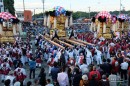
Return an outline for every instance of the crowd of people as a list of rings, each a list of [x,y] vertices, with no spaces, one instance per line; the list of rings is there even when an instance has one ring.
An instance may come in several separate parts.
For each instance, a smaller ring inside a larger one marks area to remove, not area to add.
[[[78,39],[81,39],[93,44],[95,45],[86,45],[86,47],[78,45],[72,44],[75,47],[71,48],[68,47],[64,44],[60,44],[66,48],[64,50],[50,43],[43,38],[44,35],[37,35],[36,34],[35,43],[36,50],[31,42],[25,42],[19,37],[17,37],[16,42],[12,44],[10,43],[6,43],[0,44],[0,66],[1,82],[6,86],[120,86],[118,85],[123,86],[123,84],[127,84],[127,86],[130,82],[130,50],[130,38],[129,31],[127,32],[123,32],[118,38],[116,37],[111,38],[113,39],[96,38],[95,34],[91,32],[87,32],[83,37],[77,36]],[[42,64],[47,64],[49,69],[47,73],[45,68]],[[37,67],[41,70],[37,77],[36,75]],[[26,82],[26,78],[29,78],[29,81]],[[29,74],[27,74],[27,69],[29,69]],[[33,83],[31,80],[32,78],[34,81]],[[51,78],[48,77],[50,76]]]

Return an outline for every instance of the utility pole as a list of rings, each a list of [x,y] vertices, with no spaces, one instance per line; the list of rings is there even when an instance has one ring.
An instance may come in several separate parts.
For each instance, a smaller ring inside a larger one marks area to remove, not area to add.
[[[35,19],[35,8],[34,10],[34,21]]]
[[[121,9],[122,3],[121,5],[121,0],[120,1],[120,9],[119,14],[121,14]]]
[[[45,0],[42,0],[43,4],[43,19],[44,17],[44,6]]]
[[[88,7],[89,9],[89,20],[90,18],[90,8],[92,7]]]
[[[25,12],[25,4],[24,0],[23,1],[23,9]]]

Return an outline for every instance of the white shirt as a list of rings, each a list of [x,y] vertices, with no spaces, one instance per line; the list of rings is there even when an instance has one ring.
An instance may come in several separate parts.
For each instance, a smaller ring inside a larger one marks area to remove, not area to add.
[[[24,68],[18,68],[20,67],[17,68],[13,71],[16,71],[17,73],[18,69],[22,69],[20,70],[25,76],[26,74],[26,72]]]
[[[68,75],[64,72],[60,72],[62,73],[58,73],[58,75],[57,80],[60,86],[65,86],[69,85]]]
[[[123,62],[122,64],[121,62],[121,69],[123,70],[127,70],[128,68],[128,63],[127,62]]]
[[[84,72],[84,69],[89,67],[88,66],[87,64],[82,64],[80,67],[81,71]]]
[[[74,56],[73,51],[72,51],[68,53],[69,57],[72,58],[73,58],[73,54]]]
[[[52,84],[48,84],[45,86],[55,86]]]
[[[13,82],[15,78],[15,76],[11,76],[9,75],[5,77],[5,80],[8,80],[9,78],[10,82],[10,86],[13,86]]]

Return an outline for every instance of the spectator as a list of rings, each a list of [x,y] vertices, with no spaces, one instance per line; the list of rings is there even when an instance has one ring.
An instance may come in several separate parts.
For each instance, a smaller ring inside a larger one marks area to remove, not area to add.
[[[38,77],[41,79],[39,79],[39,83],[41,86],[45,86],[46,82],[46,75],[45,70],[46,69],[42,68]]]
[[[58,75],[57,80],[60,86],[69,86],[69,81],[67,73],[65,73],[65,67],[62,67],[60,74],[59,72]]]
[[[10,80],[8,79],[4,81],[4,85],[6,86],[10,86]]]
[[[87,75],[83,75],[82,77],[82,81],[81,79],[80,82],[79,86],[89,86],[88,76]]]
[[[29,61],[30,71],[30,78],[31,80],[31,76],[33,72],[33,80],[35,77],[35,75],[36,63],[34,58],[33,57],[31,61]]]
[[[18,81],[14,83],[14,86],[21,86],[20,81],[19,83]]]
[[[67,72],[69,80],[69,86],[72,86],[72,77],[73,77],[71,68],[68,68],[68,72]]]
[[[99,82],[99,86],[111,86],[109,84],[109,80],[108,82],[106,75],[102,75],[102,78]]]
[[[96,79],[98,77],[96,75],[92,75],[91,81],[90,79],[89,81],[89,85],[87,86],[98,86],[99,83],[98,82]]]
[[[115,74],[114,70],[112,70],[111,75],[110,74],[108,78],[110,86],[117,86],[117,83],[120,79],[120,77]]]
[[[57,83],[57,78],[58,74],[60,71],[60,70],[57,66],[57,62],[54,62],[54,66],[51,70],[51,75],[53,82],[53,83]]]
[[[32,84],[31,80],[30,82],[29,80],[27,83],[27,86],[31,86]]]
[[[127,79],[127,74],[128,66],[129,66],[127,62],[126,63],[126,59],[125,58],[123,63],[121,63],[121,79],[123,79],[123,75],[126,81]]]
[[[34,82],[33,86],[42,86],[40,85],[39,84],[39,79],[35,79]]]
[[[49,79],[46,80],[47,85],[45,86],[53,86],[55,85],[51,84],[51,80]]]
[[[97,70],[96,69],[95,65],[94,67],[93,65],[93,69],[89,74],[89,78],[91,81],[93,75],[93,79],[100,80],[101,78],[100,72]],[[95,76],[95,77],[94,78],[94,76]]]
[[[73,81],[73,86],[79,86],[80,82],[80,81],[82,78],[81,79],[82,75],[80,73],[78,68],[76,68],[74,72],[74,74],[73,78],[74,76]]]

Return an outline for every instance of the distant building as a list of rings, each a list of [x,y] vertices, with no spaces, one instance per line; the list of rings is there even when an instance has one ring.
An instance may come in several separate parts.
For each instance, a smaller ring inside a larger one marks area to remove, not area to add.
[[[16,11],[16,16],[20,21],[24,21],[24,11]]]
[[[0,0],[0,12],[4,12],[4,5],[3,0]]]
[[[32,12],[30,10],[26,10],[24,11],[16,11],[16,17],[21,21],[27,22],[31,22],[32,20]]]
[[[24,22],[32,22],[32,11],[29,10],[25,10],[24,13]]]

